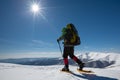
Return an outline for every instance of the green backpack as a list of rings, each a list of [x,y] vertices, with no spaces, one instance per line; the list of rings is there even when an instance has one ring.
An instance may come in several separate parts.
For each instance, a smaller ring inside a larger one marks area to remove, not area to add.
[[[69,31],[71,34],[69,38],[70,40],[70,44],[76,46],[81,44],[80,38],[78,34],[78,32],[73,24],[67,24],[66,28],[71,31]]]

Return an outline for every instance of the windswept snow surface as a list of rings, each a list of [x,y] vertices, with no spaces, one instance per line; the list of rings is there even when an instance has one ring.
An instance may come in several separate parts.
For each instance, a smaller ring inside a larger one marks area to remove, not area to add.
[[[0,63],[0,80],[120,80],[120,70],[114,69],[115,68],[108,69],[92,68],[85,68],[85,69],[94,71],[96,73],[92,74],[81,74],[76,70],[76,66],[70,66],[70,70],[74,73],[71,74],[69,73],[61,72],[60,69],[64,66],[62,65],[43,66],[32,66],[20,65],[16,64],[4,63]]]
[[[63,72],[60,71],[61,67],[62,69],[64,65],[63,66],[62,58],[56,57],[58,58],[42,58],[44,57],[38,58],[27,58],[5,59],[1,59],[0,62],[0,80],[120,80],[120,54],[112,53],[106,53],[90,52],[91,53],[86,53],[77,55],[82,61],[86,63],[86,67],[83,69],[87,70],[91,70],[95,73],[93,74],[82,74],[77,71],[77,67],[75,63],[70,63],[70,69],[72,72],[72,74]],[[20,65],[20,64],[24,64],[25,65]]]

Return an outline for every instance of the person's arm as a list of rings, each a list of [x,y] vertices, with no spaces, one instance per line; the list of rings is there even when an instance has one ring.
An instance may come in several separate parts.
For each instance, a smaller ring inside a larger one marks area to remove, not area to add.
[[[62,31],[62,35],[56,40],[59,41],[60,41],[65,39],[66,31]]]
[[[57,40],[58,42],[64,39],[65,38],[63,34],[62,36],[60,36]]]

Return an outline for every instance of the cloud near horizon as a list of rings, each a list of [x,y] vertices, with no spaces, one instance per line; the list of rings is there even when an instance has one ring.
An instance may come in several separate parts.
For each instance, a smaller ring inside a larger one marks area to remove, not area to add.
[[[37,45],[44,46],[54,46],[52,45],[54,44],[50,43],[40,40],[32,40],[32,43]]]

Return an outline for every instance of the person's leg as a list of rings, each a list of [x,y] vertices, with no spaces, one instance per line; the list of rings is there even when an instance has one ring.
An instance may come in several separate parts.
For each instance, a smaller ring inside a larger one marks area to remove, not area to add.
[[[74,55],[72,59],[75,61],[76,61],[77,64],[78,62],[79,70],[83,70],[84,64],[84,63],[75,56]]]
[[[64,47],[63,57],[64,65],[65,65],[63,69],[61,70],[65,71],[69,71],[69,67],[68,56],[68,52],[67,54],[68,48],[66,47]]]
[[[79,69],[82,70],[84,66],[84,62],[83,64],[82,61],[77,58],[74,54],[74,47],[71,47],[69,51],[70,51],[69,55],[71,59],[73,59],[77,64],[78,62]]]

